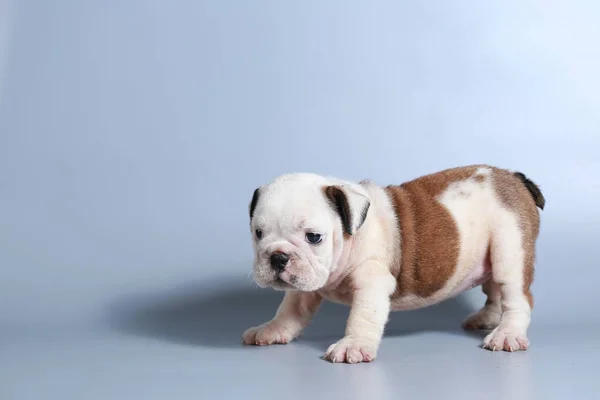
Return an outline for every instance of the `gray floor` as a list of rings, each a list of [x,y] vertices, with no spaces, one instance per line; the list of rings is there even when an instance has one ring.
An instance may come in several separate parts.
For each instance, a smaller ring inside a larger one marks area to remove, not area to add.
[[[104,325],[21,328],[2,331],[0,374],[2,381],[0,396],[2,400],[57,399],[121,399],[298,398],[373,398],[516,399],[570,399],[576,393],[577,399],[597,399],[600,392],[600,380],[597,373],[600,343],[599,327],[592,325],[557,326],[533,324],[530,336],[532,346],[529,351],[516,353],[490,352],[479,348],[481,335],[462,332],[458,327],[462,318],[470,311],[472,298],[464,296],[424,310],[393,314],[379,357],[374,363],[358,365],[331,364],[320,359],[325,349],[343,333],[346,310],[341,306],[326,304],[302,339],[285,346],[263,347],[245,347],[240,344],[240,333],[247,327],[268,318],[280,295],[238,285],[231,291],[203,294],[200,288],[178,289],[172,293],[124,298],[107,306]]]

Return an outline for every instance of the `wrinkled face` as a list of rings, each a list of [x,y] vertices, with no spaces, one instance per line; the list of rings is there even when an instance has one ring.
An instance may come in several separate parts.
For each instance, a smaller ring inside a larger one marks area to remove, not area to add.
[[[353,235],[366,218],[370,203],[365,191],[357,184],[334,185],[326,178],[311,174],[287,174],[279,177],[269,184],[256,190],[250,205],[250,225],[255,255],[253,268],[254,278],[259,286],[283,290],[316,291],[326,284],[331,273],[336,269],[343,250],[345,241],[344,236]]]
[[[255,255],[253,270],[255,280],[259,286],[283,290],[315,291],[325,285],[343,246],[340,223],[335,212],[323,191],[324,186],[318,177],[301,175],[277,180],[257,191],[250,224]]]

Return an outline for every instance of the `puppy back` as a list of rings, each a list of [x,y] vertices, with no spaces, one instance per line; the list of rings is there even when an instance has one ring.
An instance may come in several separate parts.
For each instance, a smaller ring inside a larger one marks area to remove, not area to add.
[[[438,200],[452,184],[464,181],[479,183],[489,182],[497,200],[505,208],[516,214],[523,239],[525,248],[532,249],[539,232],[539,214],[536,207],[544,208],[545,200],[538,186],[522,173],[482,164],[453,168],[423,176],[399,185],[389,185],[384,188],[397,217],[397,221],[400,232],[400,244],[396,263],[392,267],[392,273],[398,277],[397,295],[413,294],[425,298],[430,296],[442,288],[455,273],[461,249],[459,228],[450,212]],[[526,281],[533,279],[532,262],[529,262]],[[527,258],[532,258],[534,254],[527,254]]]
[[[453,183],[469,179],[482,180],[486,177],[477,174],[478,170],[487,171],[485,165],[475,165],[449,169],[420,177],[400,185],[390,185],[384,188],[396,213],[400,236],[400,246],[396,264],[392,266],[392,273],[397,276],[398,282],[396,294],[400,296],[411,294],[424,298],[431,296],[442,288],[455,272],[460,252],[460,241],[458,228],[450,212],[438,201],[438,197]]]

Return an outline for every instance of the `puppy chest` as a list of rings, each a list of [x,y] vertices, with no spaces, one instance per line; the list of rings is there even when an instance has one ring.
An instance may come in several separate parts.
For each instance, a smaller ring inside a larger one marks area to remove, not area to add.
[[[345,281],[338,286],[334,289],[322,289],[317,292],[325,299],[332,302],[345,305],[351,305],[353,297],[353,290],[349,283]]]

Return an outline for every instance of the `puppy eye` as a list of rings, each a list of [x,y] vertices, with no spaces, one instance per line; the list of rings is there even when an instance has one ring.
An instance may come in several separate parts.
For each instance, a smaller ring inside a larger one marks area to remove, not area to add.
[[[312,244],[316,244],[322,241],[323,235],[316,233],[312,233],[310,232],[306,234],[306,239],[308,242]]]
[[[255,232],[256,238],[260,240],[262,238],[263,234],[262,230],[258,229]]]

